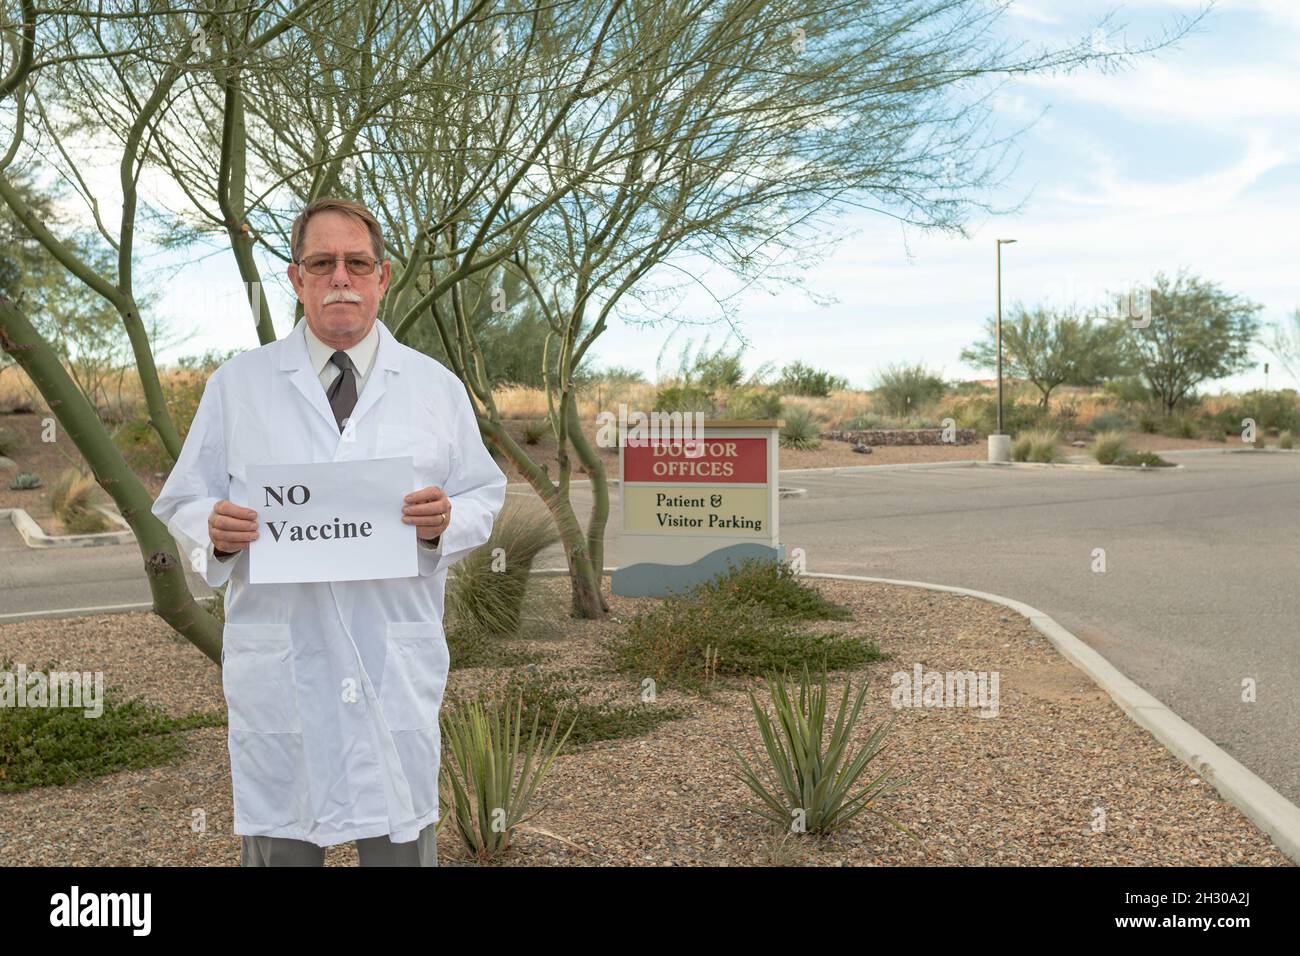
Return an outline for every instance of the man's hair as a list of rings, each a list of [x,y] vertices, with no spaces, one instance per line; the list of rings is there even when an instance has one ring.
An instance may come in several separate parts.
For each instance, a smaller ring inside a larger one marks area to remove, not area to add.
[[[346,214],[361,222],[369,231],[374,257],[382,261],[384,244],[380,225],[376,217],[362,204],[348,199],[323,197],[310,202],[293,221],[291,233],[291,257],[296,262],[303,257],[303,245],[307,223],[313,215],[326,211],[333,211]]]

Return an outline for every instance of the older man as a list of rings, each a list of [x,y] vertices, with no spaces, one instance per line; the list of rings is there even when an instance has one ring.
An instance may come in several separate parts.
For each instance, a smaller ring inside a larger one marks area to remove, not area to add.
[[[505,477],[483,444],[464,385],[440,363],[399,343],[376,317],[391,275],[378,222],[364,206],[344,199],[320,199],[308,205],[292,225],[290,278],[306,317],[281,341],[234,356],[211,375],[178,460],[153,508],[211,587],[227,582],[222,656],[235,815],[244,865],[322,865],[324,847],[355,839],[361,865],[435,865],[440,747],[438,716],[450,662],[442,622],[446,569],[487,540],[504,499]],[[366,460],[411,455],[416,485],[400,502],[402,520],[416,529],[417,577],[274,585],[249,583],[247,549],[259,535],[259,524],[244,482],[247,465]]]

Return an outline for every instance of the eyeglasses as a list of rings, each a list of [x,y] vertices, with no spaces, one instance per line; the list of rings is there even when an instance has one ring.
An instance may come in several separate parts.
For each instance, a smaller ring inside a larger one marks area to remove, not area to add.
[[[311,274],[321,276],[331,274],[334,270],[335,264],[340,258],[344,260],[346,269],[351,275],[364,276],[372,274],[379,260],[372,257],[360,255],[352,255],[344,257],[336,257],[325,254],[317,254],[296,261]]]

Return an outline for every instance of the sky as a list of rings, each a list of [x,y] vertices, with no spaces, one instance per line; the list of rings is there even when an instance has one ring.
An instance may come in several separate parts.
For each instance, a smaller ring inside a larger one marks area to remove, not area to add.
[[[1261,321],[1279,322],[1300,305],[1300,43],[1300,0],[1217,0],[1208,16],[1173,48],[1142,56],[1116,72],[1087,71],[1006,81],[993,100],[995,130],[1009,132],[1033,122],[1012,145],[1001,188],[982,198],[994,206],[1024,206],[1012,215],[978,213],[967,222],[969,239],[902,226],[895,218],[862,208],[847,209],[834,223],[838,244],[806,276],[806,285],[834,303],[815,303],[800,289],[741,292],[736,300],[747,369],[799,359],[867,388],[886,364],[920,362],[951,380],[988,376],[960,362],[960,351],[978,337],[995,304],[995,238],[1017,239],[1003,249],[1002,306],[1103,301],[1104,292],[1185,268],[1263,306]],[[163,363],[197,351],[257,346],[229,249],[177,256],[141,246],[141,267],[168,270],[158,311],[169,327],[171,344],[158,350]],[[1112,45],[1155,37],[1205,5],[1191,0],[1156,0],[1118,5],[1081,0],[1015,0],[999,24],[1001,34],[1054,48],[1095,36],[1093,28],[1109,10]],[[670,326],[653,330],[616,320],[594,349],[597,364],[638,367],[653,381],[656,361]],[[1298,386],[1259,345],[1252,370],[1207,386],[1209,391],[1262,387],[1267,360],[1270,387]],[[679,304],[681,315],[716,316],[711,296],[737,287],[731,276],[703,273]],[[721,324],[678,329],[672,343],[739,344]],[[270,293],[278,331],[289,329],[293,300]],[[672,344],[665,366],[675,368],[677,352]]]

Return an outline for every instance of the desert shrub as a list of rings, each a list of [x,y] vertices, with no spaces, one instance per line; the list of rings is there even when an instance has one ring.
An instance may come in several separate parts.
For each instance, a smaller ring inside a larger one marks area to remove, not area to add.
[[[1261,430],[1289,430],[1293,432],[1300,427],[1300,414],[1297,409],[1297,392],[1292,388],[1273,391],[1255,390],[1242,395],[1238,407],[1241,414],[1237,419],[1236,424],[1239,430],[1241,418],[1250,417],[1254,419]]]
[[[1092,451],[1094,457],[1097,462],[1104,465],[1112,464],[1129,451],[1127,443],[1128,439],[1124,432],[1116,431],[1104,431],[1096,434],[1094,445]]]
[[[1166,417],[1161,426],[1161,431],[1167,436],[1189,439],[1196,438],[1200,432],[1196,423],[1190,415],[1180,413]]]
[[[696,385],[671,385],[657,389],[653,411],[694,413],[701,412],[709,416],[716,416],[717,408],[710,390]]]
[[[974,429],[978,434],[987,435],[995,433],[997,425],[997,407],[996,398],[978,398],[954,407],[952,416],[959,427]],[[1041,406],[1035,403],[1012,401],[1003,401],[1003,429],[1009,435],[1043,426],[1047,420],[1047,414]]]
[[[24,446],[22,436],[17,432],[5,427],[0,427],[0,456],[10,456]]]
[[[1145,407],[1139,410],[1137,417],[1137,426],[1140,431],[1147,434],[1156,434],[1160,429],[1163,417],[1161,413],[1149,407]]]
[[[127,418],[112,431],[112,440],[130,466],[136,471],[151,474],[168,472],[172,465],[172,460],[165,450],[156,432],[146,418]],[[182,422],[177,420],[178,428],[182,427]],[[184,426],[187,431],[189,423],[184,422]]]
[[[1172,467],[1172,463],[1151,452],[1130,452],[1117,459],[1113,464],[1130,467]]]
[[[74,468],[67,468],[51,488],[51,509],[56,517],[62,522],[67,533],[74,534],[98,533],[107,529],[109,524],[104,515],[93,507],[92,498],[97,483],[92,475],[83,474]]]
[[[622,366],[610,366],[590,372],[591,381],[598,381],[612,385],[618,385],[640,383],[644,383],[646,379],[643,372],[634,368]]]
[[[732,600],[704,600],[683,596],[669,596],[656,608],[637,614],[621,632],[603,645],[614,669],[640,680],[649,677],[660,683],[705,690],[716,675],[760,675],[774,670],[785,671],[810,660],[831,669],[843,669],[883,658],[876,642],[858,636],[808,633],[759,604]]]
[[[726,408],[727,417],[733,419],[775,419],[780,417],[782,413],[781,394],[776,390],[755,388],[733,390],[727,401]]]
[[[833,391],[844,389],[848,386],[847,379],[813,368],[798,360],[783,367],[775,386],[781,394],[814,397],[827,397]]]
[[[848,620],[853,614],[846,608],[829,601],[816,589],[803,583],[799,575],[785,562],[750,558],[736,564],[728,561],[728,571],[699,584],[688,595],[698,600],[713,602],[731,601],[760,605],[775,617],[806,620]]]
[[[1095,414],[1087,427],[1095,434],[1099,434],[1103,432],[1124,432],[1132,429],[1134,424],[1133,420],[1127,413],[1117,410],[1107,410]]]
[[[1278,449],[1291,450],[1293,447],[1293,432],[1290,430],[1286,430],[1280,433],[1277,445]]]
[[[1012,444],[1012,460],[1017,461],[1041,462],[1048,463],[1059,460],[1058,444],[1059,440],[1059,432],[1044,430],[1035,430],[1018,434]]]
[[[797,449],[815,449],[821,445],[820,425],[814,414],[808,409],[798,406],[792,406],[783,413],[783,423],[779,433],[779,447]]]
[[[538,553],[558,540],[558,533],[548,513],[538,507],[521,504],[518,498],[507,496],[505,504],[497,517],[488,541],[452,566],[448,574],[445,594],[448,622],[447,629],[469,635],[477,633],[508,637],[518,632],[531,567]]]
[[[599,741],[643,735],[663,723],[686,716],[688,710],[678,705],[652,705],[642,701],[639,692],[629,696],[611,688],[600,689],[557,673],[544,673],[531,669],[513,669],[496,684],[478,692],[477,700],[490,706],[498,700],[522,700],[524,720],[528,724],[536,717],[542,726],[549,725],[562,718],[571,724],[569,744],[579,746]],[[461,698],[454,696],[449,699],[455,707]]]
[[[838,830],[864,811],[884,820],[916,840],[915,834],[872,806],[878,798],[908,781],[904,779],[888,779],[887,772],[874,776],[857,793],[852,792],[883,747],[883,741],[894,720],[878,723],[855,753],[849,748],[868,687],[865,681],[850,704],[850,686],[846,684],[832,724],[827,723],[829,697],[825,672],[814,682],[804,668],[796,699],[792,699],[782,675],[772,674],[766,678],[773,714],[762,707],[751,689],[749,697],[763,746],[761,774],[735,747],[731,749],[740,766],[739,777],[760,801],[752,810],[785,832],[796,818],[804,824],[796,832],[822,835]]]
[[[868,430],[883,429],[893,427],[884,417],[874,413],[867,412],[855,416],[843,422],[839,427],[843,430]]]
[[[1151,400],[1151,394],[1148,386],[1142,378],[1135,376],[1126,376],[1107,381],[1103,386],[1103,391],[1121,403],[1134,406],[1146,404]]]
[[[523,436],[524,440],[527,445],[536,445],[545,435],[549,429],[546,422],[537,420],[533,420],[525,423],[523,427]]]
[[[875,392],[887,412],[896,415],[906,415],[917,411],[942,397],[946,389],[943,379],[920,364],[911,365],[900,364],[888,366],[877,374]]]
[[[172,718],[159,707],[137,698],[122,700],[115,687],[103,688],[102,713],[90,720],[85,713],[93,704],[85,700],[83,683],[83,702],[87,707],[0,707],[0,793],[11,793],[44,786],[60,786],[121,771],[162,765],[184,756],[186,747],[181,731],[197,727],[221,727],[225,721],[221,711]],[[46,665],[47,687],[58,688],[58,681],[49,681],[48,675],[53,665]],[[0,669],[12,673],[15,662],[6,659]],[[38,670],[28,669],[29,677]]]

